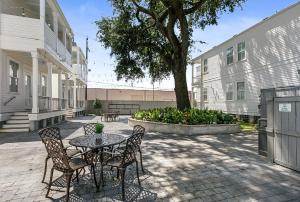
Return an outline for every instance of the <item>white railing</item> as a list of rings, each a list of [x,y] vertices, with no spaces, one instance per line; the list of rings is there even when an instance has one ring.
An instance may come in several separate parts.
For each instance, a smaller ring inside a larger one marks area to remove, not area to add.
[[[57,51],[57,40],[58,40],[55,34],[50,28],[49,26],[45,24],[45,41],[48,46],[55,52]]]
[[[31,18],[5,14],[1,14],[1,21],[0,25],[1,35],[14,36],[21,38],[39,40],[41,37],[40,20],[38,19]]]
[[[70,65],[71,67],[72,63],[72,56],[68,51],[66,48],[66,63]]]
[[[64,62],[66,61],[66,49],[63,43],[58,39],[57,42],[57,52],[60,57],[63,63]]]

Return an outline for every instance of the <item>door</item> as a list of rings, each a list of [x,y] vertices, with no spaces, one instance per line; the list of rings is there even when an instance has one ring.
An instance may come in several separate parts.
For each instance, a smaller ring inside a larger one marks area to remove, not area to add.
[[[27,108],[31,108],[32,106],[32,90],[31,75],[27,74],[25,74],[25,104]]]
[[[290,168],[295,170],[300,171],[300,97],[282,97],[280,98],[275,98],[274,103],[274,161],[279,164]]]

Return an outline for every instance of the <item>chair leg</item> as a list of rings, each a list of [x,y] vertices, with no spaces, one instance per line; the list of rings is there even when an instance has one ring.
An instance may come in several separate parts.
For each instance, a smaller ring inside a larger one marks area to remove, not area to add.
[[[117,169],[117,179],[119,179],[119,169]]]
[[[125,201],[125,177],[126,167],[124,168],[122,168],[121,175],[122,189],[122,200]]]
[[[54,168],[51,168],[50,176],[50,180],[48,185],[48,189],[46,195],[47,198],[48,196],[50,191],[51,185],[52,187],[52,182],[53,176]]]
[[[95,170],[95,169],[94,165],[91,165],[91,171],[92,169],[94,179],[95,185],[97,189],[98,192],[99,187],[97,181]]]
[[[139,186],[140,185],[141,186],[140,180],[139,177],[139,172],[138,165],[138,161],[134,161],[136,162],[136,172]]]
[[[76,171],[76,178],[78,184],[79,182],[79,173],[77,169]]]
[[[139,147],[140,161],[143,174],[144,173],[145,173],[143,165],[142,154],[142,152],[140,148]]]
[[[71,180],[73,173],[69,173],[67,174],[66,175],[67,189],[66,198],[66,202],[70,201],[69,200],[69,198],[70,186]]]
[[[44,172],[43,176],[42,183],[45,183],[45,179],[47,170],[47,163],[50,157],[48,155],[45,159],[45,163]]]

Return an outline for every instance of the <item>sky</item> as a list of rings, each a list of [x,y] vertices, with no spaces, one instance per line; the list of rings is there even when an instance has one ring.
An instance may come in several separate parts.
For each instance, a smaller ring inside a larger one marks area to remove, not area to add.
[[[109,17],[113,15],[113,9],[108,0],[58,0],[59,3],[75,35],[75,41],[85,52],[85,42],[87,35],[89,38],[89,46],[90,50],[89,57],[89,67],[90,71],[88,77],[88,87],[115,88],[153,89],[153,86],[150,78],[146,78],[140,81],[126,82],[122,80],[118,82],[114,73],[115,63],[114,58],[110,56],[110,50],[103,47],[101,43],[97,41],[96,36],[98,30],[94,22],[104,17]],[[196,41],[205,41],[207,44],[195,44],[192,50],[192,58],[196,57],[215,46],[259,22],[265,18],[270,16],[279,11],[299,1],[297,0],[248,0],[243,4],[242,8],[237,8],[233,13],[223,14],[219,16],[218,25],[214,26],[210,26],[203,30],[198,29],[194,30],[193,39]],[[164,90],[174,90],[174,81],[172,77],[159,83],[154,83],[154,88]],[[188,88],[191,89],[191,66],[189,66],[187,70],[187,76]]]

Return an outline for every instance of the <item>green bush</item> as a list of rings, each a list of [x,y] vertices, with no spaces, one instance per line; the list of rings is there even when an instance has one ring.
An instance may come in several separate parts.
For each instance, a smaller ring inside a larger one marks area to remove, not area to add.
[[[238,122],[232,115],[226,114],[221,111],[211,110],[203,109],[205,110],[196,109],[194,108],[182,111],[181,111],[176,108],[169,107],[165,108],[144,110],[139,111],[133,114],[133,118],[139,120],[158,122],[176,124],[198,125],[201,124],[232,124]]]
[[[101,109],[102,107],[101,101],[97,99],[93,102],[93,105],[94,109]]]
[[[95,129],[96,133],[102,133],[103,131],[104,125],[100,123],[98,123],[95,125]]]

